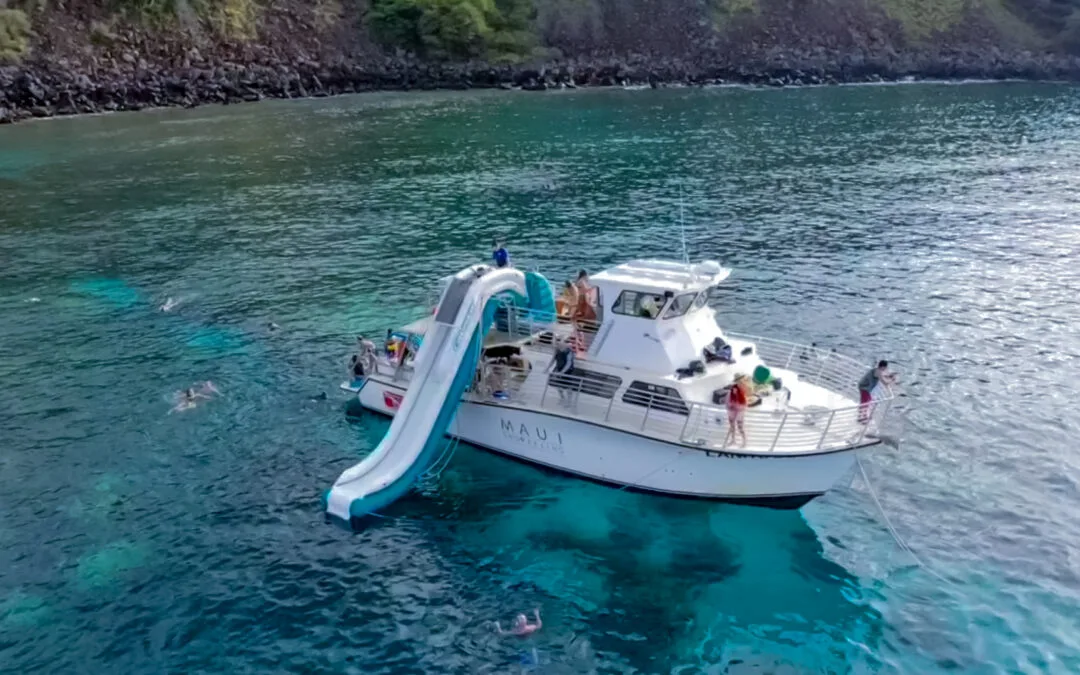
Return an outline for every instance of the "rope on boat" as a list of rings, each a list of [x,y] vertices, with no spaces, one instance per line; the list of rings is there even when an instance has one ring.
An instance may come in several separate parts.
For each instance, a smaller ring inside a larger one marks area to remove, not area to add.
[[[956,587],[956,584],[935,571],[926,564],[906,542],[900,535],[888,517],[876,493],[863,464],[860,455],[856,452],[856,459],[864,482],[888,530],[895,541],[902,550],[908,553],[917,565],[933,577],[950,586]]]
[[[434,479],[438,478],[448,465],[460,444],[460,437],[456,435],[449,439],[442,455],[421,476],[421,479]]]

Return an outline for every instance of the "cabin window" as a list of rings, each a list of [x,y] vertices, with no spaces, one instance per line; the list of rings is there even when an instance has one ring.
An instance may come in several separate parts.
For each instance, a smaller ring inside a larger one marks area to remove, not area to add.
[[[697,293],[689,293],[676,296],[662,317],[665,319],[675,318],[686,314],[694,304],[695,300],[698,295]]]
[[[570,390],[606,399],[612,399],[617,391],[621,386],[622,381],[620,377],[576,367],[572,367],[567,373],[552,373],[548,380],[551,387]]]
[[[706,290],[698,294],[694,301],[693,306],[695,310],[703,307],[709,302],[710,291]]]
[[[665,303],[664,295],[624,290],[619,295],[612,308],[613,313],[622,315],[653,319],[657,318]]]
[[[634,381],[628,387],[621,400],[625,403],[682,415],[688,415],[689,411],[677,390],[673,388],[641,381]]]

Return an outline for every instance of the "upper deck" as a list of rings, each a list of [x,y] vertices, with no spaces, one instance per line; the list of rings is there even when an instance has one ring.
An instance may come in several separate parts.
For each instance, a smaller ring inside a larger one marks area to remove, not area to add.
[[[654,260],[635,260],[606,269],[592,277],[592,282],[600,288],[619,289],[629,289],[660,294],[669,293],[673,294],[707,290],[725,280],[730,274],[732,270],[722,267],[717,261],[705,261],[694,264],[652,259]]]

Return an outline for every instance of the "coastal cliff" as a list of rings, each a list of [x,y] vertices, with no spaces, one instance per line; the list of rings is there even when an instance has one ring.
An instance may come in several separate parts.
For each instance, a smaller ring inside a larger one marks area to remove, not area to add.
[[[531,90],[583,86],[743,83],[771,86],[908,79],[1080,79],[1080,0],[265,0],[0,0],[0,122],[56,115],[328,95],[376,90],[518,87]]]

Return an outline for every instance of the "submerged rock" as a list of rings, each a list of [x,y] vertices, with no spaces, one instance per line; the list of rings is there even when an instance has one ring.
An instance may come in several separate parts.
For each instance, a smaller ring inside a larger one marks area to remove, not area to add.
[[[106,546],[98,551],[84,555],[79,559],[76,570],[76,580],[79,586],[86,590],[107,587],[117,582],[126,572],[144,566],[149,556],[145,547],[131,542],[121,541]]]
[[[16,591],[0,602],[0,626],[11,628],[34,628],[44,625],[49,619],[52,613],[51,609],[42,597],[20,591]]]

